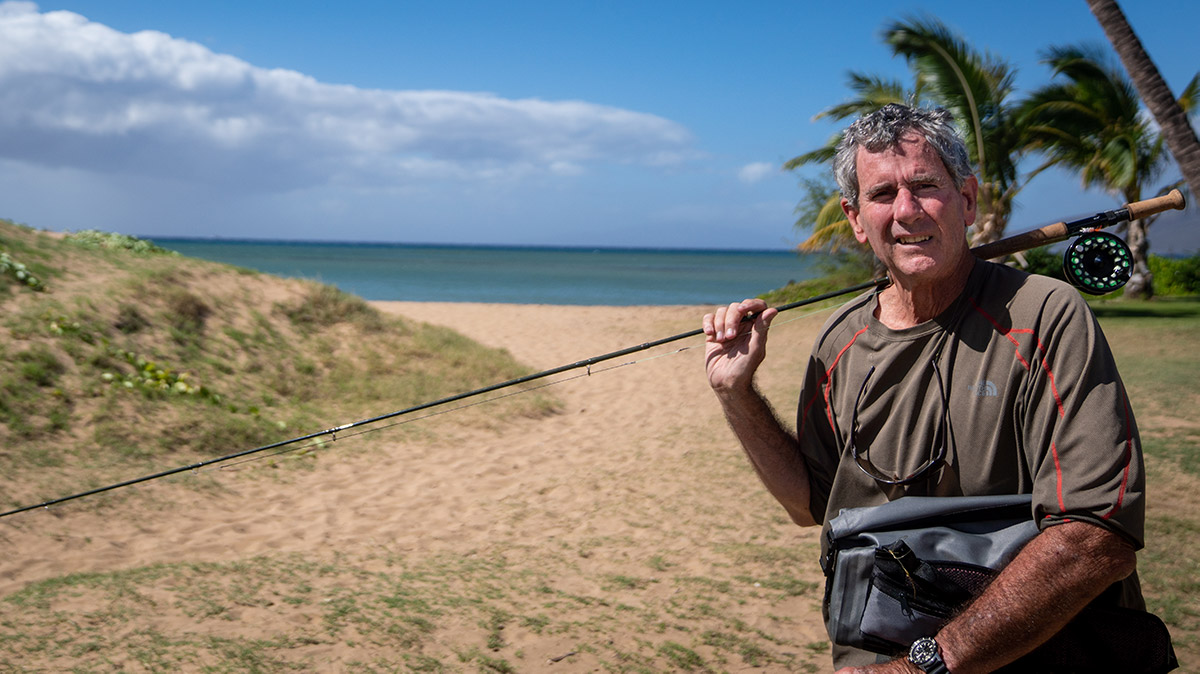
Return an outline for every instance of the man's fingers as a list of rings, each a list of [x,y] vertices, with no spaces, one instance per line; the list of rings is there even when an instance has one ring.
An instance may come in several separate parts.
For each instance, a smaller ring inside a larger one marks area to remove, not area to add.
[[[755,314],[764,314],[763,330],[770,325],[770,319],[778,312],[773,309],[769,309],[764,301],[759,299],[748,299],[740,302],[734,302],[727,306],[717,308],[713,313],[705,314],[702,320],[702,329],[708,340],[720,343],[730,341],[751,328],[746,318]]]
[[[742,308],[743,312],[750,313],[760,313],[766,310],[768,306],[765,300],[757,298],[749,298],[742,301],[739,305]]]
[[[705,315],[703,319],[703,328],[707,338],[710,341],[720,342],[724,341],[724,335],[727,307],[718,307],[713,313]]]
[[[761,331],[764,332],[769,328],[773,320],[779,313],[777,309],[771,308],[765,308],[760,315],[761,321],[756,321],[756,328],[761,324]]]
[[[744,315],[740,303],[735,302],[730,304],[725,313],[724,318],[723,332],[718,338],[722,341],[733,339],[739,334],[741,322]]]

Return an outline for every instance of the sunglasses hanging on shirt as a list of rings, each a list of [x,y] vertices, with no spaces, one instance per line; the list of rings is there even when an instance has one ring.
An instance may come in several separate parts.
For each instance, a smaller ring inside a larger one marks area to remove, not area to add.
[[[931,363],[942,402],[939,426],[934,437],[934,446],[927,460],[915,470],[906,476],[894,474],[890,475],[881,470],[870,461],[870,446],[860,453],[858,438],[858,414],[870,380],[875,370],[874,365],[870,368],[860,388],[851,419],[850,452],[856,464],[862,472],[878,482],[888,485],[907,485],[930,479],[947,455],[947,444],[953,442],[950,428],[949,407],[936,354]]]

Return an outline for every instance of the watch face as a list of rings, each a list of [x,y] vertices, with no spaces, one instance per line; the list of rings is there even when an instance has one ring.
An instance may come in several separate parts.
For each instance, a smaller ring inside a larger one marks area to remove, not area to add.
[[[910,649],[909,658],[912,663],[918,666],[924,666],[936,662],[938,655],[938,648],[934,639],[928,637],[924,637],[914,642]]]

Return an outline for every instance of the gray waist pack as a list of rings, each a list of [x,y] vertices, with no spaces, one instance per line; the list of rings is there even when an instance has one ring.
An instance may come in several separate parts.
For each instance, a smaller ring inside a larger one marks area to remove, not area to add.
[[[917,638],[933,635],[990,582],[1038,532],[1029,494],[969,497],[906,497],[875,507],[844,509],[829,522],[823,566],[826,577],[824,610],[829,634],[833,642],[891,656],[902,655]],[[1148,612],[1119,606],[1108,590],[1089,605],[1054,637],[1000,672],[1168,672],[1178,666],[1168,631],[1160,619]]]
[[[971,497],[904,497],[876,507],[844,509],[829,523],[823,567],[826,576],[825,611],[830,638],[836,643],[890,655],[902,653],[919,637],[933,635],[965,603],[978,594],[1039,530],[1033,520],[1030,495],[999,495]]]

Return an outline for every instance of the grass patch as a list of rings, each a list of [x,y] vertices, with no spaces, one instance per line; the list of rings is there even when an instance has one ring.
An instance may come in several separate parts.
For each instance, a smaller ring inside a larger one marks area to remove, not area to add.
[[[1147,519],[1147,548],[1140,554],[1144,589],[1147,595],[1147,607],[1171,627],[1191,631],[1198,627],[1197,620],[1200,615],[1200,554],[1193,545],[1179,546],[1179,541],[1200,541],[1200,522],[1194,519],[1176,516],[1158,516]]]
[[[1149,609],[1159,615],[1169,627],[1185,671],[1195,665],[1200,611],[1200,552],[1200,513],[1164,500],[1158,480],[1174,483],[1176,491],[1193,492],[1200,488],[1200,422],[1193,411],[1200,405],[1200,362],[1194,354],[1200,353],[1200,298],[1159,298],[1143,302],[1123,301],[1092,303],[1116,358],[1138,421],[1144,453],[1153,463],[1147,479],[1150,502],[1155,506],[1146,522],[1146,548],[1139,553],[1139,573]]]
[[[277,308],[295,324],[304,328],[327,327],[344,322],[353,323],[367,330],[374,331],[383,329],[384,322],[381,315],[360,298],[346,293],[332,286],[311,282],[304,282],[307,291],[294,302],[277,304]]]
[[[779,306],[839,291],[871,280],[873,277],[861,270],[842,270],[823,277],[796,282],[790,282],[785,286],[757,296],[765,300],[771,306]],[[831,306],[845,302],[847,296],[843,295],[839,298],[828,299],[813,305],[815,307]]]
[[[1107,302],[1093,305],[1116,358],[1138,421],[1146,455],[1166,458],[1192,476],[1200,477],[1200,423],[1193,412],[1200,404],[1200,361],[1195,354],[1200,353],[1200,298],[1171,298],[1140,302]]]
[[[800,645],[756,631],[718,605],[711,605],[711,615],[725,614],[719,629],[691,630],[669,615],[670,605],[653,602],[634,612],[619,599],[646,591],[632,586],[602,590],[555,610],[541,606],[548,597],[568,596],[552,588],[564,568],[564,558],[542,552],[532,565],[516,568],[499,555],[431,555],[409,560],[390,555],[372,560],[293,555],[263,556],[235,562],[162,564],[118,572],[74,574],[29,585],[0,601],[0,668],[19,662],[23,653],[40,652],[39,661],[59,671],[92,667],[97,654],[119,654],[150,670],[260,671],[265,672],[309,671],[324,668],[309,656],[313,645],[337,643],[355,648],[363,671],[525,671],[546,656],[526,654],[528,633],[569,640],[561,652],[590,652],[616,671],[720,671],[718,663],[730,660],[760,667],[796,662]],[[612,639],[614,625],[640,623],[644,637],[635,650]],[[263,610],[273,616],[267,624],[253,619]],[[299,632],[288,625],[309,625]]]

